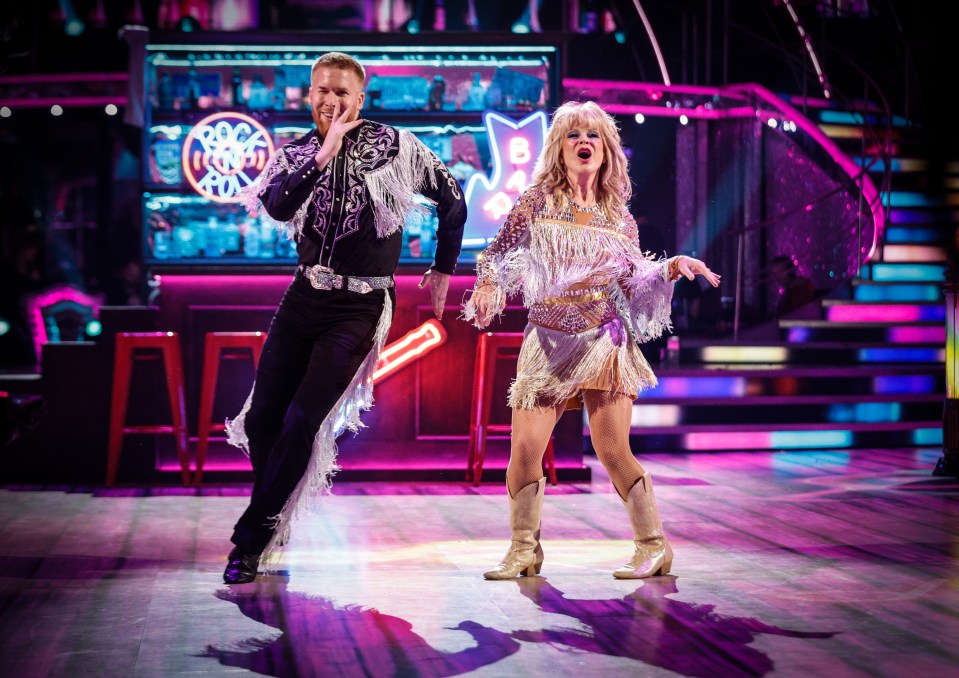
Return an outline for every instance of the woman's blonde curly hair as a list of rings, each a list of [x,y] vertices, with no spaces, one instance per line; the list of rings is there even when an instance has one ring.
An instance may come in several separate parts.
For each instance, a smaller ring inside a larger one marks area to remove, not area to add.
[[[595,129],[600,133],[604,148],[604,160],[599,176],[597,202],[608,216],[616,216],[625,211],[632,192],[628,171],[628,162],[622,148],[617,122],[594,101],[580,102],[566,102],[555,110],[543,149],[532,174],[532,184],[540,188],[546,195],[552,209],[561,209],[567,206],[571,189],[562,159],[562,145],[568,131],[574,128]]]

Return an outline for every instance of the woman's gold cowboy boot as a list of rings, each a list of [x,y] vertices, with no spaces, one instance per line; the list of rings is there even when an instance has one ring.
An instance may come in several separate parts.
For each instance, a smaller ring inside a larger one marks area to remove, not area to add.
[[[646,472],[633,486],[624,502],[634,531],[635,552],[631,561],[613,572],[613,576],[620,579],[634,579],[669,574],[673,558],[673,550],[664,535],[662,525],[656,505],[650,474]]]
[[[540,572],[544,558],[544,553],[540,543],[540,530],[542,506],[546,479],[544,477],[525,486],[514,496],[510,495],[509,505],[510,509],[510,524],[512,535],[511,546],[498,567],[484,573],[484,578],[488,580],[497,580],[512,579],[518,575],[531,576]],[[507,489],[509,494],[509,487],[507,482]]]

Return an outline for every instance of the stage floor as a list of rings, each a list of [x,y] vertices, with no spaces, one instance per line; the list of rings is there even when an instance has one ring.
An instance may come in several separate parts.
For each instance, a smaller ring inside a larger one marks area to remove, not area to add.
[[[931,477],[938,449],[645,455],[640,459],[653,474],[660,510],[676,553],[672,575],[640,581],[617,581],[609,574],[632,554],[628,519],[602,468],[594,463],[591,481],[547,486],[542,531],[546,559],[541,576],[500,582],[485,582],[480,573],[499,562],[508,544],[507,502],[501,483],[335,483],[333,493],[298,528],[281,564],[284,573],[263,576],[252,584],[229,587],[220,582],[232,524],[245,506],[248,485],[210,486],[197,491],[177,488],[5,488],[0,491],[0,610],[0,674],[8,676],[170,676],[183,675],[356,676],[803,676],[959,676],[959,488],[954,479]]]

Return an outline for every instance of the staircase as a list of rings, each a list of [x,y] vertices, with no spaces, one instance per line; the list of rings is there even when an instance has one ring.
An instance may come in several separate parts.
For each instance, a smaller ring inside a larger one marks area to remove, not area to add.
[[[778,321],[778,340],[740,343],[672,337],[670,358],[656,370],[661,382],[657,388],[641,394],[634,405],[630,440],[634,451],[841,449],[926,446],[941,447],[945,375],[945,309],[942,287],[946,258],[945,243],[950,242],[959,222],[959,162],[947,167],[946,191],[930,191],[926,164],[909,128],[896,127],[896,156],[891,162],[886,227],[879,256],[861,268],[858,278],[817,301],[817,313]],[[814,114],[821,129],[856,159],[862,144],[856,117],[827,109]],[[883,166],[870,167],[876,186],[883,186]]]

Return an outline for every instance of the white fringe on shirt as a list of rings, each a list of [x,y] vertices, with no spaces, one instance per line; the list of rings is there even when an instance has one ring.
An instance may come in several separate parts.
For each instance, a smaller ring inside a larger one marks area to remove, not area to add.
[[[414,213],[427,214],[429,209],[412,197],[428,184],[432,188],[436,188],[435,155],[413,134],[405,130],[399,130],[398,155],[380,168],[367,173],[364,179],[373,206],[377,237],[384,238],[403,228],[408,214]],[[279,173],[299,170],[291,165],[284,148],[280,148],[270,158],[256,180],[240,192],[241,203],[248,213],[255,216],[261,211],[261,197]],[[286,226],[286,235],[289,240],[303,232],[310,200],[306,200]],[[303,156],[314,156],[319,142],[315,138],[298,153]]]
[[[268,215],[262,208],[261,198],[275,178],[282,171],[289,172],[299,168],[292,167],[285,151],[283,146],[274,152],[257,178],[242,190],[239,195],[240,203],[250,216],[257,216],[268,221],[279,231],[285,231],[287,240],[292,240],[302,232],[310,200],[304,201],[291,220],[285,223],[277,221]],[[318,149],[318,142],[314,136],[308,144],[297,151],[302,156],[312,157]]]
[[[380,168],[366,174],[365,181],[374,209],[377,237],[384,238],[403,228],[406,216],[414,212],[426,215],[428,208],[413,199],[413,194],[420,191],[428,180],[432,188],[436,188],[436,178],[433,169],[434,154],[410,132],[401,129],[399,133],[399,152],[397,157]]]

